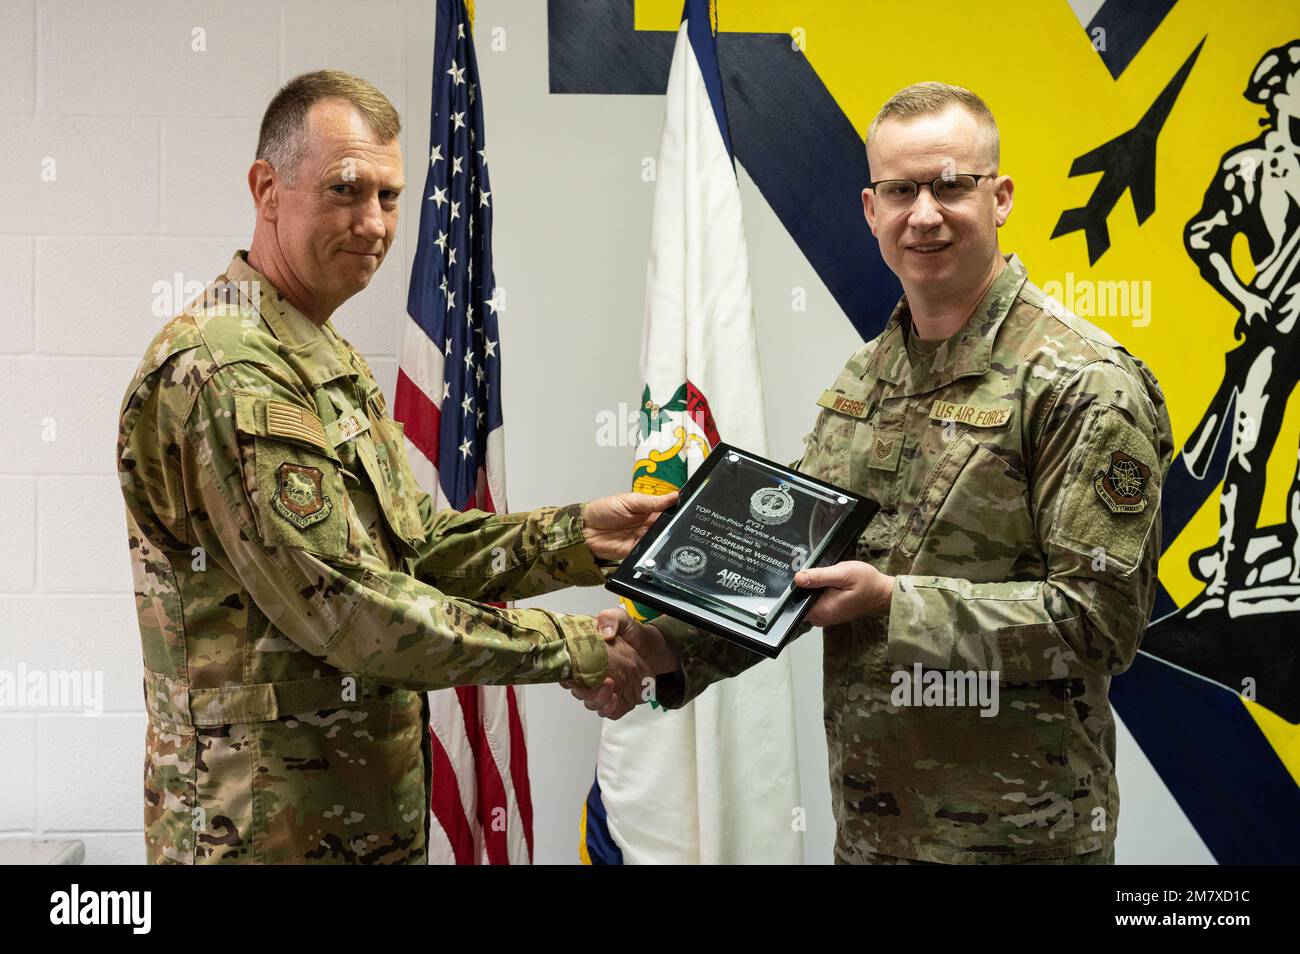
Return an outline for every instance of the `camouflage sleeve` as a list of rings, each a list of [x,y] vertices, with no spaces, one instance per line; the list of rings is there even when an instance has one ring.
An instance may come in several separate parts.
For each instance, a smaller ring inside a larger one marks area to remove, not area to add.
[[[597,559],[588,547],[583,534],[584,503],[519,513],[496,514],[477,510],[461,512],[450,509],[434,510],[431,496],[425,494],[419,506],[425,533],[413,574],[448,595],[482,601],[500,601],[529,598],[569,586],[599,586],[618,563]]]
[[[681,666],[678,672],[656,676],[654,693],[656,701],[665,708],[672,709],[679,708],[690,702],[715,682],[738,675],[765,658],[761,655],[680,620],[665,616],[648,621],[657,627],[678,656]]]
[[[679,708],[692,701],[713,683],[738,675],[766,657],[678,619],[662,616],[651,621],[660,631],[677,654],[681,667],[678,672],[657,676],[655,686],[655,700],[666,709]],[[801,623],[792,639],[800,637],[813,627]],[[803,458],[789,466],[797,471]]]
[[[376,551],[348,495],[349,475],[323,434],[309,402],[289,383],[260,367],[238,364],[224,367],[200,388],[191,409],[181,415],[173,445],[195,541],[242,582],[260,611],[293,642],[336,667],[400,687],[419,691],[465,684],[538,683],[572,679],[585,686],[598,684],[606,672],[606,649],[591,617],[568,616],[537,609],[504,610],[450,597],[414,577],[389,568]]]
[[[949,577],[898,575],[888,621],[887,658],[898,666],[920,665],[943,669],[997,671],[1004,683],[1121,673],[1131,664],[1154,603],[1160,547],[1159,495],[1172,452],[1167,413],[1156,410],[1144,388],[1115,364],[1095,361],[1074,375],[1055,398],[1035,450],[1030,481],[1030,502],[1037,538],[1047,564],[1046,580],[978,583]]]

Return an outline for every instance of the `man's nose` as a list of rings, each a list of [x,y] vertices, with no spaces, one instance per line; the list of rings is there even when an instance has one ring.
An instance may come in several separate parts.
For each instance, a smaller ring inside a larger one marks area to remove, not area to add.
[[[909,214],[909,225],[918,229],[926,229],[942,223],[941,205],[937,202],[929,185],[921,185]]]
[[[382,207],[377,197],[376,199],[363,205],[354,228],[356,235],[372,240],[382,239],[386,233],[386,226]]]

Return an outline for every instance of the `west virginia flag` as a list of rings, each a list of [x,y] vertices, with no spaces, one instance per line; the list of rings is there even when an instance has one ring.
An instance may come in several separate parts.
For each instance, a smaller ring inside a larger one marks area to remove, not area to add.
[[[1150,0],[976,0],[956,7],[920,10],[861,0],[721,0],[717,9],[719,50],[735,153],[863,338],[877,335],[900,292],[862,221],[859,193],[869,178],[862,142],[872,115],[891,94],[914,81],[940,80],[972,88],[989,103],[1000,124],[1004,173],[1016,181],[1016,207],[999,240],[1031,266],[1031,279],[1076,313],[1108,331],[1154,370],[1165,391],[1179,447],[1165,491],[1161,594],[1136,664],[1112,686],[1112,703],[1219,862],[1300,862],[1300,406],[1292,399],[1300,366],[1300,6],[1269,0]],[[550,0],[552,92],[662,92],[676,13],[670,2],[609,3],[598,16],[578,0]]]
[[[644,384],[632,489],[660,495],[680,488],[721,438],[761,455],[767,448],[744,227],[709,5],[705,0],[686,0],[676,37],[656,173],[641,364]],[[584,811],[582,857],[594,863],[801,863],[803,831],[796,821],[800,803],[791,663],[788,655],[762,663],[675,712],[646,705],[603,727],[596,778]],[[658,615],[626,600],[625,605],[637,619]]]

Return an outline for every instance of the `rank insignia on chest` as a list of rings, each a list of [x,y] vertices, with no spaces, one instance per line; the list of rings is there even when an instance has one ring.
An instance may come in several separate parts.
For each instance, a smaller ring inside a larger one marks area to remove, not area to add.
[[[369,429],[370,425],[364,413],[356,408],[336,422],[338,437],[336,444],[343,441],[351,440],[361,433]]]
[[[1094,477],[1093,485],[1102,501],[1115,513],[1139,513],[1146,509],[1148,501],[1145,491],[1146,480],[1150,475],[1150,468],[1123,452],[1116,450],[1111,453],[1109,465],[1105,470],[1099,470]]]
[[[277,488],[271,504],[276,512],[299,528],[304,529],[326,519],[332,510],[332,502],[322,492],[323,473],[317,468],[283,461],[277,470]]]
[[[855,453],[865,452],[866,465],[870,468],[881,470],[896,471],[899,463],[905,434],[900,430],[884,430],[871,426],[860,428],[863,433],[859,436],[855,436]]]
[[[346,440],[353,439],[362,429],[360,423],[354,418],[350,417],[340,422],[340,435]]]

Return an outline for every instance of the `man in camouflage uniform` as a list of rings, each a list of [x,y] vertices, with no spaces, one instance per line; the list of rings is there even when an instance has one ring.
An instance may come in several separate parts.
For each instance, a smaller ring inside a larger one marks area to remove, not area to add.
[[[876,499],[881,507],[858,542],[855,559],[798,574],[798,585],[825,588],[807,620],[824,628],[825,715],[839,863],[1111,863],[1119,804],[1115,776],[1115,728],[1107,697],[1110,677],[1129,667],[1152,609],[1160,548],[1159,499],[1174,444],[1163,397],[1150,371],[1104,332],[1047,300],[1015,256],[1002,256],[995,236],[1012,206],[1012,182],[997,173],[996,125],[981,99],[961,88],[926,83],[901,91],[884,107],[868,133],[873,185],[863,193],[867,220],[906,292],[880,335],[856,353],[817,403],[822,406],[798,469]],[[639,626],[618,609],[607,615],[659,673],[657,700],[675,708],[762,658],[672,619]],[[933,708],[896,691],[917,672],[932,679],[967,674],[997,690],[996,708],[944,698]],[[626,705],[606,690],[576,690],[590,707],[615,716]]]
[[[402,173],[397,114],[379,91],[355,77],[329,72],[298,77],[271,101],[249,181],[259,213],[251,247],[151,343],[123,401],[118,451],[144,656],[147,727],[144,787],[146,852],[150,862],[424,863],[432,765],[425,690],[464,684],[568,682],[639,694],[646,669],[626,643],[601,639],[594,619],[531,609],[499,610],[484,603],[528,597],[571,585],[598,585],[662,507],[653,496],[625,494],[586,504],[506,515],[435,510],[410,473],[402,437],[367,364],[327,320],[340,303],[366,285],[394,238]]]

